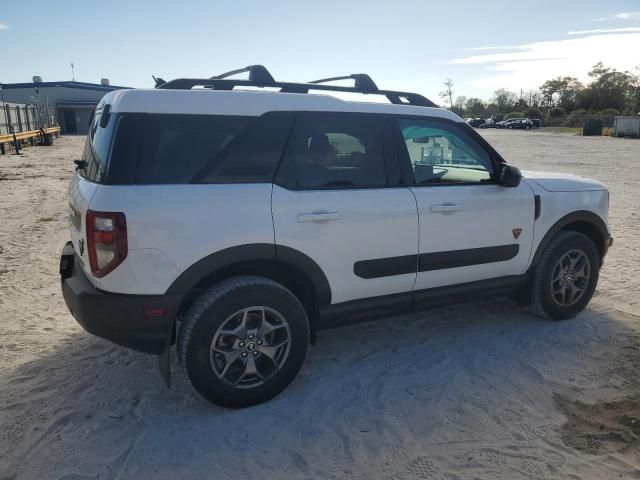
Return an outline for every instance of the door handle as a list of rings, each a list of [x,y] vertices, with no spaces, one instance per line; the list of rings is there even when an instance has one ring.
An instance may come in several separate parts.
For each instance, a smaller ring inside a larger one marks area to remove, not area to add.
[[[298,223],[317,222],[323,222],[334,221],[339,219],[339,212],[319,211],[315,211],[310,213],[301,213],[297,215]]]
[[[458,212],[463,210],[463,206],[451,203],[442,203],[444,204],[434,205],[430,206],[430,213],[440,213],[444,214]]]

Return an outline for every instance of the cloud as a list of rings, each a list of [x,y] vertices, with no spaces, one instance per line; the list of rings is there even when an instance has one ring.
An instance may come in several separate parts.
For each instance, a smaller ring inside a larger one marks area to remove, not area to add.
[[[0,30],[8,30],[9,28],[10,27],[6,24],[2,23],[0,23]]]
[[[516,46],[486,46],[482,47],[474,47],[466,48],[465,50],[477,51],[494,50],[508,50],[521,49],[524,47]]]
[[[621,12],[623,13],[618,13],[612,16],[606,17],[598,18],[593,21],[597,22],[601,22],[613,20],[628,20],[638,18],[640,18],[640,12]]]
[[[568,75],[574,76],[585,82],[589,79],[588,74],[594,64],[601,61],[607,66],[622,70],[632,70],[638,62],[637,57],[628,54],[634,45],[640,45],[640,31],[606,34],[597,34],[559,40],[538,42],[517,46],[507,52],[479,54],[451,60],[446,63],[457,65],[477,65],[481,70],[476,74],[472,84],[479,87],[521,89],[537,88],[550,78]]]
[[[626,27],[622,28],[600,29],[577,31],[571,31],[567,32],[567,35],[574,35],[597,34],[617,33],[630,32],[640,32],[640,27]]]
[[[640,18],[640,12],[625,12],[623,13],[619,13],[614,16],[617,18],[626,20],[629,19],[636,18]]]

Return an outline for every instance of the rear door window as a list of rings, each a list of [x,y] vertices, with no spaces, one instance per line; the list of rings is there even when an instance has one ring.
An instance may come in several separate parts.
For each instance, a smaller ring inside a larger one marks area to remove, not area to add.
[[[299,115],[287,149],[286,173],[282,176],[285,183],[295,188],[307,189],[374,188],[388,185],[380,119],[371,116],[334,113],[314,113],[308,112]]]

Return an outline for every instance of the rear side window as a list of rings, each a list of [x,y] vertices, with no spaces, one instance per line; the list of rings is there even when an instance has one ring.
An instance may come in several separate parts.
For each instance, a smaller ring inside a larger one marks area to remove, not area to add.
[[[306,113],[299,116],[289,143],[287,155],[285,183],[301,189],[321,189],[382,187],[387,185],[384,150],[379,119],[368,116],[345,114],[321,113]]]
[[[103,113],[100,111],[94,115],[89,131],[81,159],[86,162],[86,167],[79,170],[80,175],[92,181],[99,183],[104,182],[107,170],[110,146],[114,128],[115,120],[112,115],[107,114],[109,117],[102,122]],[[107,123],[103,127],[101,124]]]
[[[113,143],[107,181],[111,184],[175,184],[198,183],[268,183],[272,182],[291,128],[294,114],[290,112],[269,112],[260,117],[199,115],[122,113],[118,116],[116,137]]]
[[[136,125],[132,127],[143,131],[141,148],[139,152],[135,183],[140,184],[180,184],[189,183],[218,156],[218,154],[244,130],[252,119],[248,117],[227,116],[181,115],[141,115],[142,125]]]

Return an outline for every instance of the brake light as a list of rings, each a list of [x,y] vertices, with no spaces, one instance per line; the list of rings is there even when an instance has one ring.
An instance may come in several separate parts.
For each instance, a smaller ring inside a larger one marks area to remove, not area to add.
[[[88,210],[86,214],[86,226],[87,248],[91,270],[93,275],[97,277],[103,277],[112,271],[123,262],[127,255],[128,251],[126,220],[124,213],[118,212],[99,212]]]

